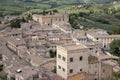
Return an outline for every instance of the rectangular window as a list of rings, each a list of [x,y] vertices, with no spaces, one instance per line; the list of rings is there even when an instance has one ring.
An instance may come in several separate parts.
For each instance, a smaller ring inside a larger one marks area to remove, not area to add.
[[[93,50],[93,48],[88,48],[91,50]]]
[[[62,60],[65,61],[65,57],[62,57]]]
[[[58,55],[58,58],[61,58],[61,55]]]
[[[62,69],[65,73],[65,69],[63,68]]]
[[[70,73],[73,73],[73,69],[70,69]]]
[[[97,74],[97,71],[94,73]]]
[[[59,18],[59,21],[61,21],[61,18]]]
[[[105,72],[105,69],[103,69],[103,72]]]
[[[61,69],[61,66],[58,65],[58,68]]]
[[[80,73],[81,72],[84,70],[80,69]]]
[[[70,62],[73,62],[73,58],[70,58]]]
[[[81,62],[83,59],[83,57],[81,55],[79,59]]]

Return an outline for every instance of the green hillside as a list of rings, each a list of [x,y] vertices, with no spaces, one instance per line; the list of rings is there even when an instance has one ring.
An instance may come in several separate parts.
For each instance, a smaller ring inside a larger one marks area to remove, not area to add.
[[[101,4],[85,5],[78,6],[74,6],[62,8],[59,10],[66,10],[71,13],[70,16],[70,22],[72,26],[72,27],[77,28],[79,28],[81,24],[83,27],[84,25],[85,30],[87,28],[99,28],[104,29],[108,31],[108,33],[113,34],[120,34],[120,22],[119,24],[120,20],[120,2],[116,2],[118,3]]]
[[[73,28],[79,28],[79,25],[83,25],[85,29],[86,28],[101,28],[106,29],[109,33],[114,34],[120,34],[120,1],[114,0],[0,0],[0,17],[7,15],[14,15],[20,14],[24,12],[28,11],[32,13],[40,13],[44,11],[42,10],[46,10],[57,9],[59,12],[66,11],[70,13],[70,22]]]
[[[35,12],[48,9],[54,8],[62,6],[71,5],[77,5],[86,3],[90,4],[88,3],[106,3],[115,1],[117,0],[0,0],[0,16],[3,16],[9,14],[20,14],[25,11],[30,11]]]

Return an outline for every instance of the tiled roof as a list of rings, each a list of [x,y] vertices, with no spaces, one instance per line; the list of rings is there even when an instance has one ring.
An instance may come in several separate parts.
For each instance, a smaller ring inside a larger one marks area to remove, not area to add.
[[[69,44],[71,45],[66,45],[62,46],[67,50],[69,51],[72,50],[83,49],[88,48],[83,44],[76,44],[78,45],[74,44]]]

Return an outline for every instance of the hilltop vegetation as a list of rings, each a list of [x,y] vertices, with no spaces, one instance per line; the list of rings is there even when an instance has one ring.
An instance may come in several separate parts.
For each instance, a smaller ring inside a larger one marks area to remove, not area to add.
[[[40,11],[44,10],[58,7],[62,6],[71,5],[77,5],[85,3],[106,3],[115,1],[117,0],[0,0],[0,16],[3,16],[9,14],[14,14],[12,15],[16,14],[20,14],[25,11],[37,12]]]
[[[119,0],[0,0],[0,17],[2,17],[9,14],[10,15],[14,15],[23,14],[23,12],[28,12],[28,11],[32,14],[36,13],[39,14],[46,10],[46,11],[53,10],[58,10],[60,12],[67,11],[70,15],[70,22],[73,28],[80,28],[80,25],[84,26],[84,29],[91,28],[101,28],[106,30],[111,34],[120,34],[120,4]]]
[[[120,46],[120,40],[114,40],[110,45],[110,50],[111,54],[115,55],[119,57],[120,57],[120,48],[119,50]]]
[[[120,3],[118,2],[119,3],[109,4],[101,4],[89,5],[73,6],[64,8],[64,10],[66,10],[71,13],[70,16],[70,21],[71,25],[75,28],[80,28],[80,25],[84,26],[85,29],[90,28],[99,28],[107,30],[109,34],[120,34],[120,22],[119,24],[120,20]],[[61,10],[63,10],[62,8]]]

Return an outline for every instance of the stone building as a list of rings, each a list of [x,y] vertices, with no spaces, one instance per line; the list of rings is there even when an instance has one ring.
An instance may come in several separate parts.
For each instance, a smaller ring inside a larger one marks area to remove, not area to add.
[[[35,14],[32,16],[33,20],[38,22],[42,25],[52,25],[54,22],[59,21],[59,22],[62,21],[68,22],[69,18],[68,19],[68,14],[66,13],[51,13],[53,14],[40,15]]]
[[[37,71],[36,70],[31,68],[32,67],[27,66],[23,66],[22,64],[22,66],[18,65],[12,65],[8,68],[7,69],[6,71],[7,75],[7,79],[10,80],[38,80],[39,79],[39,75]],[[12,67],[11,68],[11,66],[12,66]],[[14,68],[13,69],[13,67],[14,67]]]
[[[26,46],[26,43],[24,39],[23,38],[19,38],[9,37],[7,39],[7,43],[6,44],[9,49],[16,53],[18,53],[18,47],[22,46]]]
[[[100,54],[94,52],[88,47],[83,44],[68,44],[66,45],[58,46],[57,49],[57,64],[56,62],[57,66],[56,66],[57,71],[57,75],[58,75],[65,79],[66,80],[112,80],[112,68],[114,68],[110,65],[106,63],[105,64],[105,60],[111,58],[109,57],[108,56],[101,53],[98,53]],[[84,75],[84,77],[82,76],[82,77],[77,79],[76,77],[79,75],[83,75],[82,74]],[[106,72],[108,73],[110,74],[106,74]]]
[[[109,35],[105,30],[99,29],[91,29],[87,31],[87,37],[92,40],[96,42],[98,42],[98,41],[102,43],[102,47],[105,48],[109,49],[109,45],[113,40],[120,39],[120,35]]]
[[[7,29],[2,32],[1,31],[1,35],[5,36],[6,37],[20,37],[21,38],[23,34],[23,31],[20,29],[11,29],[9,28]]]
[[[59,22],[54,22],[52,26],[54,27],[52,28],[60,29],[62,32],[67,33],[72,33],[72,28],[70,24],[70,23],[63,21]]]
[[[89,40],[88,39],[85,32],[79,29],[76,29],[72,31],[71,36],[73,41],[76,42],[81,43],[85,43]]]
[[[102,51],[103,51],[101,42],[96,42],[90,41],[83,44],[86,45],[88,48],[89,46],[89,48],[92,52],[93,53],[97,53],[95,54],[99,53],[97,52],[102,53]]]
[[[88,72],[88,58],[89,48],[88,48],[84,45],[79,45],[71,44],[73,45],[69,45],[59,46],[57,48],[57,74],[65,79],[66,79],[71,76],[76,74],[77,73],[84,71],[84,72]]]

